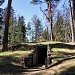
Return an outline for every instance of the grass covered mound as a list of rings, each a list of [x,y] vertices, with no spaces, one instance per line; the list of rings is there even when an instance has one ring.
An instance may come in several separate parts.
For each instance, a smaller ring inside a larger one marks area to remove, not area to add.
[[[24,63],[24,58],[31,54],[31,52],[29,51],[15,51],[13,52],[0,52],[0,74],[14,73],[15,71],[15,73],[18,72],[25,70],[24,69],[25,64]]]
[[[26,68],[24,66],[24,58],[31,54],[33,52],[26,50],[28,51],[24,50],[26,51],[22,50],[24,51],[21,50],[17,51],[19,50],[15,51],[11,52],[12,51],[8,52],[0,52],[0,74],[9,73],[7,74],[12,73],[18,73],[16,72],[20,73],[18,72],[22,73],[20,72],[25,72],[26,70]],[[53,58],[52,64],[50,64],[50,68],[51,67],[61,64],[61,62],[66,61],[72,59],[74,59],[75,57],[75,44],[69,43],[55,42],[44,42],[40,43],[37,44],[49,44],[51,48],[52,51],[51,56],[52,60]],[[35,47],[36,43],[35,45],[32,43],[28,44],[29,47],[29,45],[32,46],[34,45]],[[70,69],[66,70],[69,71],[69,70]],[[21,74],[17,74],[19,75]]]
[[[10,64],[21,65],[23,64],[24,58],[28,56],[28,55],[32,53],[29,51],[15,51],[13,52],[0,52],[0,65]]]

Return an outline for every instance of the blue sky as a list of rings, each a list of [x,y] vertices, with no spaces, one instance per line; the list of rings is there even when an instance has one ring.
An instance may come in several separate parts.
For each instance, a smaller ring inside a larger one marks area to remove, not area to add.
[[[12,7],[14,8],[15,12],[16,15],[19,16],[17,15],[23,16],[24,16],[24,17],[26,20],[26,24],[30,21],[33,16],[34,15],[38,14],[37,15],[43,22],[43,15],[39,8],[40,6],[40,5],[36,5],[30,4],[31,0],[12,0]],[[61,0],[60,4],[59,4],[58,8],[61,9],[62,5],[63,4],[65,0]],[[5,0],[4,4],[0,7],[5,8],[7,5],[7,1],[9,0]],[[46,8],[46,4],[41,5],[43,6],[43,8]]]

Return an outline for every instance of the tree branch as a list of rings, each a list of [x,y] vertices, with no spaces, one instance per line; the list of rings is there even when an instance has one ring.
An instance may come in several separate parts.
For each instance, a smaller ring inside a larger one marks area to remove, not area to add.
[[[48,21],[50,22],[49,18],[48,17],[45,12],[41,9],[41,8],[40,6],[40,11],[42,11],[42,12],[45,16]]]

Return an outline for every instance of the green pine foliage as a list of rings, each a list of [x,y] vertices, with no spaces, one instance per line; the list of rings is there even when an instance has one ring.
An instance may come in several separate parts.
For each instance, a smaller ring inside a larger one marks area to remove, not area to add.
[[[26,26],[25,28],[26,25],[24,21],[24,17],[23,16],[19,16],[18,20],[17,18],[16,20],[15,12],[12,6],[11,10],[11,14],[9,22],[9,26],[8,35],[8,42],[9,44],[13,44],[18,42],[22,43],[20,42],[25,42],[27,38],[26,37]],[[5,17],[6,13],[7,7],[6,9],[5,7],[4,15]]]
[[[4,9],[0,8],[0,44],[2,44],[3,30],[2,28],[3,20],[3,13],[2,15],[3,10]],[[1,0],[0,3],[0,7],[4,2],[5,0]]]
[[[16,26],[17,22],[16,24],[17,21],[14,16],[14,15],[10,18],[9,23],[9,28],[8,39],[10,44],[14,44],[16,42],[15,37],[16,39]]]
[[[48,26],[42,33],[42,41],[49,41],[49,38],[50,34],[49,36]]]
[[[32,24],[34,28],[33,32],[34,30],[34,36],[33,34],[35,42],[38,42],[42,36],[43,28],[43,26],[40,20],[37,16],[38,15],[34,15],[32,19]]]
[[[57,21],[55,23],[53,28],[54,36],[55,41],[66,42],[71,42],[71,29],[69,21],[65,19],[65,21],[63,17],[59,12],[57,16]]]
[[[31,31],[31,23],[29,21],[26,27],[26,34],[28,38],[28,43],[30,41],[32,29]]]
[[[25,42],[26,40],[26,26],[25,28],[26,25],[24,21],[24,17],[22,16],[20,17],[19,15],[17,28],[16,32],[17,30],[16,38],[16,42]]]
[[[58,13],[57,20],[54,26],[54,36],[56,41],[59,41],[64,42],[65,38],[64,40],[65,37],[64,34],[65,32],[63,28],[63,23],[64,21],[62,15],[59,14],[61,13]]]

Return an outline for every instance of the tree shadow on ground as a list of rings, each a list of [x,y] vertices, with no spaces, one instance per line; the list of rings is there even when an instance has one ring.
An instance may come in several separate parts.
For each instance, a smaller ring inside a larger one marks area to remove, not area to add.
[[[28,72],[34,72],[34,71],[39,71],[43,69],[38,67],[42,67],[42,65],[36,65],[36,66],[27,67],[25,66],[25,63],[23,63],[23,65],[21,65],[22,63],[21,62],[22,60],[20,60],[21,58],[20,59],[16,57],[12,56],[9,55],[9,56],[0,56],[0,75],[22,75],[23,74],[23,75],[27,75],[28,74]],[[24,62],[24,61],[23,61]],[[14,63],[14,64],[13,64]]]
[[[19,66],[11,64],[0,64],[0,73],[14,73],[18,72],[17,70],[19,69],[19,72],[22,72],[20,71],[24,69],[22,66]]]
[[[75,49],[75,45],[68,44],[60,43],[56,43],[54,44],[50,44],[48,45],[52,48],[62,48],[71,49]]]
[[[75,75],[75,66],[68,68],[65,70],[59,73],[58,75]]]
[[[75,59],[75,57],[71,57],[69,58],[65,58],[61,60],[60,60],[57,62],[53,64],[49,64],[51,65],[47,68],[50,68],[54,66],[56,66],[62,63],[67,60]]]
[[[37,72],[43,69],[37,68],[42,66],[30,67],[25,68],[27,67],[23,68],[25,67],[22,66],[10,64],[2,64],[4,65],[0,64],[0,75],[28,75],[29,72],[36,72],[37,70]],[[36,75],[37,75],[37,74],[36,73]]]

